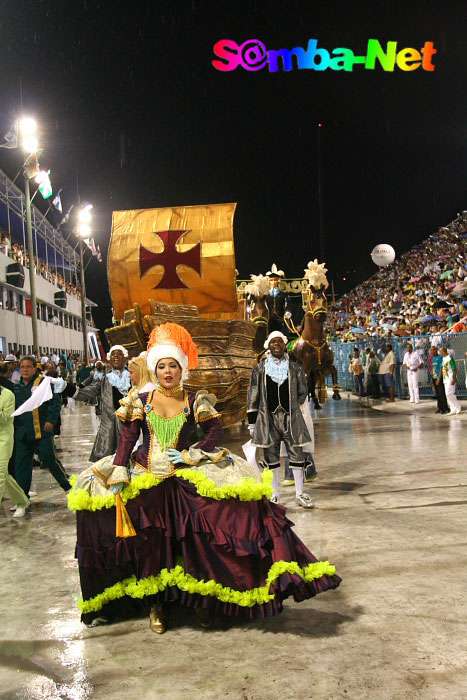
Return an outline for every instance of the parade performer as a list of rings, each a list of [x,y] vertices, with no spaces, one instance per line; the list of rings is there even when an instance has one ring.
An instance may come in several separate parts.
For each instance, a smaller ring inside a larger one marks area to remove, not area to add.
[[[278,269],[275,263],[266,274],[270,282],[270,287],[269,294],[265,299],[269,311],[268,334],[274,331],[279,331],[285,335],[287,331],[285,321],[285,317],[290,317],[291,313],[289,309],[289,299],[288,295],[279,289],[279,282],[284,276],[284,271]]]
[[[127,395],[131,385],[129,371],[125,368],[128,352],[122,345],[113,345],[106,356],[111,366],[111,371],[104,376],[94,381],[89,385],[82,388],[70,383],[62,394],[79,401],[92,401],[98,405],[100,409],[101,421],[89,460],[95,462],[104,457],[113,455],[116,450],[121,424],[114,412],[120,407],[120,400]]]
[[[156,389],[136,394],[133,390],[122,400],[118,414],[122,425],[116,457],[103,459],[80,474],[69,498],[69,507],[77,512],[77,554],[83,596],[80,605],[83,621],[89,625],[101,618],[107,620],[127,618],[150,611],[150,628],[157,633],[163,633],[167,626],[167,602],[175,602],[197,610],[197,620],[203,626],[209,626],[215,612],[252,619],[281,613],[283,600],[291,595],[298,602],[340,584],[332,564],[316,560],[294,533],[282,507],[271,503],[266,497],[271,493],[269,471],[261,476],[244,460],[218,447],[223,431],[215,405],[215,397],[203,389],[194,395],[183,388],[189,370],[197,366],[197,349],[189,333],[178,324],[166,323],[155,328],[150,336],[146,361],[156,380]],[[197,423],[205,434],[200,441],[190,447],[190,436]],[[141,429],[144,443],[133,451]]]
[[[32,356],[26,356],[21,359],[20,366],[21,379],[15,386],[14,390],[16,402],[15,419],[14,425],[15,431],[15,478],[25,494],[29,495],[31,485],[34,453],[38,455],[41,462],[51,473],[63,490],[68,491],[71,487],[66,471],[55,453],[53,438],[53,431],[58,422],[62,403],[60,393],[52,392],[51,384],[55,384],[62,389],[66,382],[59,378],[46,377],[40,373],[37,367],[37,360]]]
[[[307,380],[303,369],[286,355],[287,339],[280,331],[273,331],[267,339],[264,346],[269,350],[268,355],[255,366],[252,373],[248,394],[248,418],[253,445],[263,448],[263,461],[260,465],[273,471],[273,502],[279,502],[278,483],[278,470],[280,466],[280,457],[281,441],[285,444],[290,464],[294,477],[296,492],[296,503],[305,508],[313,508],[312,500],[303,490],[305,462],[303,446],[310,442],[311,437],[305,423],[300,406],[307,400],[308,392]]]
[[[16,505],[16,507],[13,517],[18,518],[24,516],[29,505],[29,499],[13,477],[8,471],[9,461],[13,453],[14,441],[14,418],[12,417],[15,407],[15,399],[13,391],[8,389],[0,385],[0,504],[2,500],[5,487],[9,497]]]
[[[461,413],[461,405],[456,396],[457,372],[457,365],[453,355],[450,354],[445,346],[438,349],[440,354],[443,358],[442,371],[442,381],[444,382],[444,386],[446,398],[449,408],[449,414],[453,415]]]
[[[304,478],[305,482],[310,482],[316,479],[318,475],[313,455],[315,448],[314,429],[310,406],[310,402],[308,398],[300,407],[305,423],[311,439],[308,443],[303,446],[305,465]],[[290,466],[290,462],[284,442],[281,443],[280,455],[284,462],[284,478],[281,482],[283,486],[295,486],[295,480]]]
[[[418,376],[419,378],[418,370],[423,366],[423,362],[419,354],[413,347],[412,343],[408,343],[406,352],[403,359],[403,364],[407,371],[407,377],[410,400],[410,403],[419,403],[419,387]]]
[[[128,369],[132,386],[131,392],[141,393],[148,392],[157,388],[154,375],[147,366],[146,361],[147,353],[143,352],[140,356],[131,358],[128,363]]]
[[[432,378],[432,383],[437,399],[437,409],[436,413],[440,413],[445,414],[449,412],[449,408],[447,403],[442,372],[443,360],[443,356],[438,353],[438,347],[434,345],[430,349],[431,368]]]

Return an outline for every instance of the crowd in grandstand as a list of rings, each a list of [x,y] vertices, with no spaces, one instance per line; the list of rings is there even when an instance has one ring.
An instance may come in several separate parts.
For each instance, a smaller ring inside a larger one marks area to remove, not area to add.
[[[436,334],[455,333],[467,330],[467,212],[462,212],[456,219],[405,253],[391,265],[380,269],[375,275],[339,299],[330,309],[328,318],[330,338],[336,340],[357,340],[366,336],[381,337],[419,335],[427,333]]]
[[[48,265],[46,262],[38,260],[35,255],[34,259],[36,274],[40,275],[51,283],[62,289],[65,289],[67,293],[79,299],[81,298],[80,289],[70,281],[65,280],[62,274],[56,269]],[[17,242],[13,242],[9,234],[5,233],[0,238],[0,251],[20,264],[27,267],[29,264],[29,256],[25,248]]]

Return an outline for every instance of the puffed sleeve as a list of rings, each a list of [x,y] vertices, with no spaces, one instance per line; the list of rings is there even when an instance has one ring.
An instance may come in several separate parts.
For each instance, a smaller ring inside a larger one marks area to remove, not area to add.
[[[204,390],[201,390],[197,392],[193,405],[193,411],[195,420],[198,424],[215,417],[219,419],[220,415],[219,413],[215,408],[215,406],[217,399],[215,395]]]
[[[123,422],[143,421],[144,411],[143,404],[139,396],[138,390],[135,386],[124,398],[119,401],[120,407],[114,414]]]
[[[118,440],[118,445],[114,461],[115,465],[127,466],[133,449],[139,438],[144,415],[143,404],[139,396],[137,388],[136,387],[131,390],[127,396],[120,400],[120,408],[114,413],[123,423]]]
[[[205,390],[198,391],[193,405],[193,412],[195,420],[200,426],[204,434],[203,438],[196,446],[197,448],[210,453],[215,447],[217,447],[223,436],[223,428],[220,419],[220,415],[214,406],[217,400],[214,394],[209,393]]]

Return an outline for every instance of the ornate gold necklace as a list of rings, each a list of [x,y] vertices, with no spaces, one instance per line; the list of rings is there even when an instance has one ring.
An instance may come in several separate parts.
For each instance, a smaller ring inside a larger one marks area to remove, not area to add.
[[[163,387],[159,384],[157,384],[156,388],[158,392],[164,395],[164,396],[171,397],[176,394],[181,392],[183,389],[181,385],[171,388],[167,388]]]

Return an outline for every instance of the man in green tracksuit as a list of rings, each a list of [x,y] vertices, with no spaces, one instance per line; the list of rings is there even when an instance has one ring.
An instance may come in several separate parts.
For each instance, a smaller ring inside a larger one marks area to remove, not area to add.
[[[52,398],[33,410],[15,417],[15,444],[16,450],[15,463],[16,481],[28,496],[31,484],[34,452],[38,455],[41,462],[46,466],[62,488],[67,492],[71,487],[65,469],[55,454],[53,439],[53,429],[59,418],[61,407],[61,395],[54,393]],[[14,388],[17,409],[30,398],[34,390],[43,381],[44,377],[38,370],[36,358],[30,356],[24,356],[20,363],[20,370],[21,378]]]

